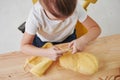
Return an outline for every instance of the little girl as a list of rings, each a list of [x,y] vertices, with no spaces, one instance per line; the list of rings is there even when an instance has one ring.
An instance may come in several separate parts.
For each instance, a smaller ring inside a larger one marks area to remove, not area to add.
[[[26,22],[25,28],[25,32],[21,43],[21,51],[28,54],[36,56],[43,56],[51,58],[52,60],[56,60],[58,56],[59,56],[66,51],[62,50],[55,46],[52,47],[47,49],[39,48],[42,47],[46,42],[50,42],[54,44],[64,43],[68,43],[70,48],[72,49],[72,53],[76,53],[78,51],[82,51],[87,44],[88,43],[92,40],[97,38],[101,31],[98,25],[94,20],[90,18],[80,4],[80,0],[39,0],[33,7]],[[76,39],[75,30],[75,26],[77,22],[78,21],[79,21],[85,26],[88,31],[86,34],[81,37]]]

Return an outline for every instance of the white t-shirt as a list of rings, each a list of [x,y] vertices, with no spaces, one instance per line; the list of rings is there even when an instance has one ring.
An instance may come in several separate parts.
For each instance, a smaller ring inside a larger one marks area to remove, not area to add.
[[[78,19],[81,23],[82,22],[87,18],[87,14],[86,12],[81,5],[79,1],[79,0],[78,1],[78,3],[74,12],[70,17],[64,20],[52,20],[48,18],[44,12],[43,8],[39,2],[36,3],[33,7],[30,13],[26,22],[25,28],[25,32],[26,32],[33,35],[37,34],[38,37],[44,42],[60,42],[64,40],[70,35],[74,32],[75,26]]]

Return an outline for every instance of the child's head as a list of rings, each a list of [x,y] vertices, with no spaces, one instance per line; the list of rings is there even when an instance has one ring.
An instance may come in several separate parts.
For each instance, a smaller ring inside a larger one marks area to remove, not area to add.
[[[66,18],[70,16],[74,11],[77,3],[77,0],[39,0],[42,5],[43,6],[45,10],[49,11],[51,14],[57,18]]]

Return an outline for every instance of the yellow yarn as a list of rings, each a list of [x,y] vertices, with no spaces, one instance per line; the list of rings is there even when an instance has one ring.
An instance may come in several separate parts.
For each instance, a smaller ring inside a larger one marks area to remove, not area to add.
[[[60,65],[64,68],[67,69],[82,73],[82,74],[89,75],[94,74],[98,69],[98,61],[95,56],[89,53],[83,52],[77,52],[76,54],[72,54],[71,51],[69,51],[65,53],[64,52],[63,56],[60,57],[59,60]],[[32,67],[28,70],[31,72],[31,73],[35,75],[40,77],[41,76],[42,76],[51,65],[53,62],[51,59],[44,57],[35,57],[37,56],[33,57],[27,60],[26,64],[29,64],[25,66],[29,66],[28,65]],[[44,48],[48,48],[54,46],[50,43],[46,43],[43,47]],[[62,48],[66,48],[62,46],[61,50]]]
[[[83,52],[76,52],[78,53],[74,54],[69,53],[65,54],[62,56],[61,56],[59,60],[60,60],[59,63],[60,61],[60,65],[66,69],[69,69],[74,71],[79,72],[86,75],[90,75],[95,73],[98,69],[98,61],[95,56],[89,53]]]

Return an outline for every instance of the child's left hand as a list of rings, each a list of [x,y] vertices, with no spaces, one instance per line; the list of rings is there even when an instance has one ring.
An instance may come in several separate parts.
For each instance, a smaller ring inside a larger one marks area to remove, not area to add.
[[[73,54],[79,51],[82,51],[85,47],[87,44],[88,43],[84,40],[79,38],[79,39],[74,40],[69,43],[69,47],[72,48],[72,52]]]

